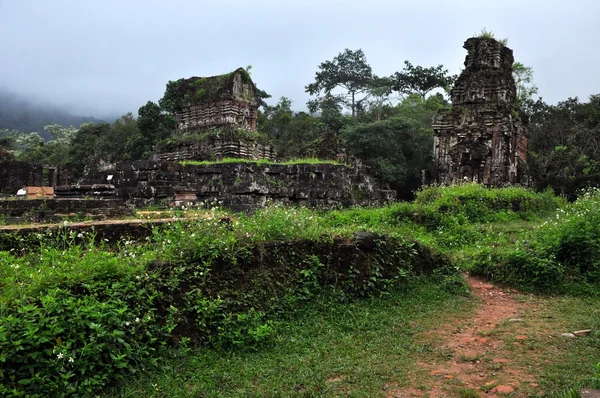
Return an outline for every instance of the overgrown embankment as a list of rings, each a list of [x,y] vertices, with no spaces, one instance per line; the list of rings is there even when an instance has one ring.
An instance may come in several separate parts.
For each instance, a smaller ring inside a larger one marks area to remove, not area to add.
[[[568,204],[557,210],[554,215],[540,225],[521,234],[512,245],[495,245],[483,248],[472,254],[469,264],[472,271],[487,276],[492,280],[534,290],[551,291],[555,293],[564,292],[597,293],[600,280],[600,189],[590,189],[581,193],[576,202]]]
[[[271,335],[278,314],[288,313],[324,289],[337,292],[338,297],[365,296],[388,289],[419,275],[434,274],[447,284],[460,283],[455,269],[445,256],[418,243],[395,236],[362,231],[352,224],[331,229],[323,216],[309,210],[272,208],[253,215],[230,219],[226,222],[216,217],[192,222],[176,222],[154,233],[146,242],[123,241],[110,246],[81,232],[64,233],[58,236],[35,235],[39,248],[19,256],[0,251],[1,308],[0,312],[1,392],[6,395],[53,396],[91,393],[147,363],[158,361],[160,347],[176,344],[205,343],[221,345],[245,345],[259,343]]]
[[[324,212],[295,208],[271,207],[246,216],[211,213],[206,219],[172,223],[140,241],[123,240],[115,244],[82,232],[30,236],[37,241],[34,249],[0,253],[0,350],[2,394],[36,396],[88,394],[135,370],[159,361],[165,347],[197,343],[221,346],[253,346],[268,339],[276,329],[277,322],[326,292],[339,300],[378,294],[410,282],[420,275],[433,275],[437,284],[455,292],[464,290],[459,267],[511,284],[538,290],[574,282],[590,291],[598,275],[596,206],[599,195],[593,190],[572,205],[548,192],[539,194],[522,188],[488,189],[472,184],[446,188],[430,188],[419,193],[414,203],[400,203],[381,208],[353,209]],[[519,256],[534,256],[534,260],[520,261]]]

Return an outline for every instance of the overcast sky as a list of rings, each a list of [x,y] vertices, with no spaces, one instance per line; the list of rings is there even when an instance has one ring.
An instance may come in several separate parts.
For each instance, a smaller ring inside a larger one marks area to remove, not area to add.
[[[311,82],[320,62],[331,59],[346,48],[363,50],[376,75],[387,75],[403,68],[404,59],[421,66],[442,64],[453,73],[458,73],[467,53],[461,46],[465,40],[485,28],[500,38],[507,37],[517,60],[533,68],[540,96],[551,104],[575,95],[585,101],[590,94],[600,93],[600,49],[600,0],[338,0],[19,0],[0,0],[0,86],[32,98],[70,106],[75,113],[97,116],[117,115],[136,110],[148,100],[157,101],[162,95],[167,81],[189,76],[207,76],[229,72],[240,66],[252,65],[252,77],[256,84],[273,96],[272,103],[282,96],[292,98],[294,109],[303,109],[308,98],[303,86]]]

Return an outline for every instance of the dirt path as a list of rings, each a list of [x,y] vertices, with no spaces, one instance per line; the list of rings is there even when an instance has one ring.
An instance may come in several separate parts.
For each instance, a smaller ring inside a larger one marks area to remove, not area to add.
[[[532,376],[514,362],[515,351],[508,346],[524,344],[528,338],[528,324],[522,317],[525,310],[532,310],[531,305],[525,301],[516,299],[517,292],[513,290],[503,290],[479,278],[470,276],[466,277],[477,303],[473,314],[465,321],[452,322],[425,334],[424,338],[437,346],[438,355],[429,363],[417,362],[418,370],[411,377],[411,388],[400,388],[389,386],[386,393],[388,397],[478,397],[527,396],[542,393]]]

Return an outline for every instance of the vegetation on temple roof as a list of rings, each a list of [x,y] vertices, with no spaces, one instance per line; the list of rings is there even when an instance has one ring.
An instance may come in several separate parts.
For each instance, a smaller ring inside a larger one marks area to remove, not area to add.
[[[258,95],[257,89],[251,79],[250,75],[246,69],[240,67],[234,71],[226,74],[208,77],[191,77],[187,79],[181,79],[174,81],[169,81],[166,86],[166,90],[164,96],[159,102],[162,108],[170,112],[175,113],[188,103],[208,103],[223,100],[239,99],[234,93],[234,80],[237,75],[241,76],[242,83],[250,85],[253,93],[252,98],[243,98],[249,101],[257,101]]]

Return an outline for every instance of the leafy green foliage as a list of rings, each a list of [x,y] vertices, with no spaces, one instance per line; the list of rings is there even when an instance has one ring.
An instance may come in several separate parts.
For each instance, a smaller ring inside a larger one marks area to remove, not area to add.
[[[149,101],[138,110],[137,131],[133,131],[125,145],[123,159],[128,160],[148,159],[155,145],[173,135],[176,128],[176,122],[173,116],[169,114],[163,114],[160,107],[154,103]]]
[[[471,183],[454,186],[450,188],[446,187],[430,187],[422,191],[418,192],[414,204],[419,205],[427,205],[443,214],[463,217],[471,223],[477,223],[503,221],[508,219],[517,220],[528,220],[548,213],[563,205],[564,201],[556,197],[550,192],[537,193],[531,190],[519,187],[495,188],[486,188],[478,184]]]
[[[183,105],[183,99],[179,92],[180,91],[180,87],[183,83],[185,79],[182,78],[175,81],[168,81],[163,97],[159,100],[159,104],[162,109],[172,114],[176,113]]]
[[[331,61],[325,61],[319,65],[319,69],[316,73],[314,82],[306,86],[306,92],[312,95],[329,95],[335,102],[351,109],[353,118],[357,112],[357,105],[367,97],[366,95],[360,99],[356,98],[359,95],[367,93],[371,86],[373,79],[372,69],[367,62],[364,52],[360,49],[355,51],[346,49]],[[311,111],[315,112],[319,107],[322,97],[309,101],[308,106]],[[338,88],[343,90],[347,93],[341,94],[336,94],[332,92]]]
[[[313,117],[304,112],[294,113],[291,108],[291,101],[283,96],[275,106],[265,106],[264,111],[260,113],[258,123],[259,131],[270,139],[271,143],[275,146],[278,159],[287,159],[313,157],[327,159],[335,159],[341,151],[342,143],[335,129],[345,122],[339,113],[333,114],[325,112],[320,118]],[[337,115],[341,119],[334,119]]]
[[[354,224],[331,226],[329,218],[311,210],[271,207],[251,215],[241,215],[233,221],[223,222],[215,210],[195,222],[173,223],[165,229],[155,231],[147,242],[120,241],[116,246],[98,245],[94,239],[68,232],[38,236],[39,242],[29,251],[18,255],[0,251],[0,348],[2,365],[0,391],[5,395],[51,396],[64,395],[89,395],[112,380],[126,376],[140,367],[154,364],[161,346],[183,343],[212,344],[218,346],[252,346],[267,341],[276,329],[273,317],[281,312],[292,311],[299,303],[306,302],[325,286],[335,290],[343,297],[367,296],[384,292],[417,274],[456,275],[457,270],[450,265],[447,259],[424,246],[393,236],[367,235],[365,243],[355,235],[361,226]],[[368,250],[357,250],[364,243]]]
[[[529,110],[533,101],[533,96],[538,93],[538,89],[533,82],[533,68],[526,66],[519,62],[515,62],[513,65],[513,77],[514,77],[517,90],[517,96],[516,100],[517,106]]]
[[[574,199],[578,190],[600,183],[600,140],[600,95],[592,95],[587,103],[579,102],[577,98],[561,102],[555,106],[549,105],[540,100],[532,105],[529,132],[529,148],[530,156],[528,161],[531,175],[538,189],[543,189],[548,186],[552,187],[556,193],[567,195],[570,199]]]
[[[555,214],[555,218],[545,223],[537,230],[527,236],[514,248],[496,250],[492,248],[482,251],[474,263],[474,270],[489,276],[495,280],[521,286],[543,290],[563,291],[571,289],[570,284],[577,283],[576,289],[587,289],[586,284],[600,282],[600,226],[600,213],[598,205],[600,201],[600,193],[595,188],[583,193],[576,202],[559,209]]]
[[[50,125],[45,127],[50,137],[50,141],[45,141],[38,133],[25,134],[14,131],[0,132],[2,136],[10,137],[11,142],[14,142],[13,151],[18,160],[44,164],[68,166],[75,176],[82,171],[83,167],[91,162],[114,162],[125,159],[140,159],[148,155],[148,146],[156,139],[152,135],[147,139],[143,139],[138,128],[138,122],[130,112],[116,120],[112,125],[107,123],[91,124],[83,124],[79,128]],[[158,128],[164,128],[160,124]]]
[[[448,70],[444,68],[442,64],[435,67],[429,67],[413,66],[409,61],[405,61],[405,66],[403,70],[395,73],[392,77],[393,82],[392,89],[404,94],[417,94],[424,100],[429,92],[437,88],[444,89],[448,89],[458,77],[454,75],[448,75]]]
[[[351,154],[357,157],[374,170],[386,181],[390,182],[394,188],[401,190],[401,196],[405,197],[420,186],[421,180],[421,170],[426,169],[431,161],[430,149],[433,144],[433,135],[431,130],[424,129],[416,122],[410,119],[398,117],[366,124],[362,124],[346,127],[341,134]]]

